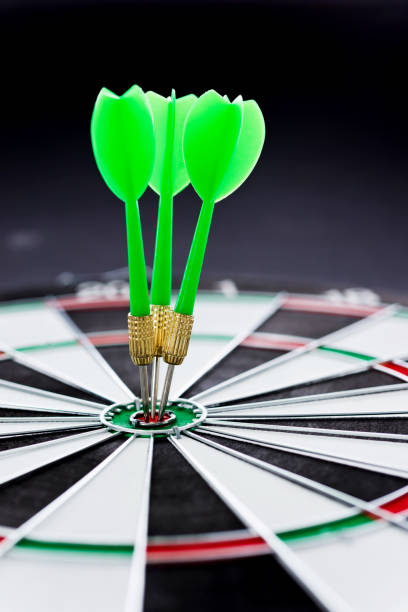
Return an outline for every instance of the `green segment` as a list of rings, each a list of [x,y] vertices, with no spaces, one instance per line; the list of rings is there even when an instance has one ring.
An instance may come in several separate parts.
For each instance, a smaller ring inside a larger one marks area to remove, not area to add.
[[[16,303],[3,306],[0,307],[0,313],[2,314],[8,312],[15,312],[27,310],[38,309],[46,309],[46,306],[43,301],[38,301],[34,302],[30,302]]]
[[[339,349],[326,346],[321,346],[317,349],[330,352],[350,357],[367,361],[371,361],[376,359],[375,357],[360,353],[356,352]]]
[[[195,415],[191,409],[176,405],[172,405],[170,408],[172,412],[176,415],[176,421],[169,425],[169,431],[175,426],[181,427],[188,424],[192,423],[195,417]],[[130,427],[130,423],[129,419],[131,415],[135,413],[135,407],[133,406],[129,409],[124,409],[119,413],[114,415],[111,423],[124,427]],[[137,432],[142,431],[142,429],[138,427]],[[165,426],[162,428],[165,429]]]
[[[408,309],[399,309],[394,315],[394,316],[403,318],[407,318],[408,316]]]
[[[15,349],[18,351],[28,351],[45,349],[54,348],[61,348],[69,346],[74,346],[78,344],[79,343],[75,340],[71,341],[65,341],[61,342],[49,343],[38,345],[34,345],[22,347]]]
[[[102,553],[105,554],[124,554],[131,555],[134,549],[133,545],[109,545],[87,544],[60,542],[53,542],[33,540],[28,538],[23,538],[18,544],[19,547],[33,549],[47,550],[51,551],[68,552]]]
[[[106,183],[113,193],[126,204],[127,231],[130,285],[131,315],[142,316],[149,314],[150,310],[139,212],[137,201],[146,189],[153,169],[155,153],[155,139],[151,111],[145,95],[139,86],[134,85],[120,97],[103,87],[96,101],[91,122],[91,139],[96,162],[99,170]]]
[[[192,315],[215,203],[229,195],[239,187],[249,175],[258,160],[263,145],[265,134],[265,127],[261,111],[254,101],[243,102],[240,96],[232,103],[225,97],[221,96],[212,89],[201,96],[192,108],[186,121],[183,144],[186,167],[193,187],[203,202],[200,214],[186,266],[175,311],[187,315]]]
[[[347,518],[300,529],[283,532],[277,535],[285,542],[290,544],[291,543],[298,540],[302,540],[323,535],[338,533],[344,530],[362,526],[374,521],[370,518],[362,514],[358,514]]]

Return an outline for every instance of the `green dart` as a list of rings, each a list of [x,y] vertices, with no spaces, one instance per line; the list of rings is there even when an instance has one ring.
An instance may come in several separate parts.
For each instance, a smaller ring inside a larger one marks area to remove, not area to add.
[[[173,197],[184,189],[190,182],[183,158],[182,143],[185,119],[192,105],[198,99],[193,94],[177,99],[173,89],[171,95],[168,99],[149,90],[146,95],[152,111],[156,144],[155,162],[150,180],[150,187],[160,196],[159,205],[153,272],[151,288],[151,313],[153,317],[154,343],[154,355],[152,379],[151,406],[151,417],[154,418],[156,406],[159,378],[159,361],[162,351],[171,299],[173,202]]]
[[[140,367],[143,408],[147,420],[149,398],[147,365],[153,360],[153,327],[150,309],[138,200],[147,188],[153,169],[155,154],[155,139],[152,116],[149,104],[144,93],[140,87],[134,85],[120,97],[105,88],[100,91],[94,107],[91,123],[91,139],[96,162],[103,179],[114,194],[125,203],[129,268],[130,312],[128,317],[130,354],[134,363]]]
[[[159,413],[159,419],[167,404],[175,364],[180,365],[187,353],[193,322],[193,311],[215,203],[225,198],[237,189],[246,179],[253,169],[261,153],[265,136],[265,126],[261,110],[255,101],[243,101],[240,95],[232,103],[225,97],[220,96],[216,91],[210,90],[203,94],[192,107],[185,124],[183,140],[183,151],[186,166],[190,180],[195,190],[202,200],[202,205],[176,304],[174,311],[170,313],[165,345],[163,351],[164,360],[169,363]]]

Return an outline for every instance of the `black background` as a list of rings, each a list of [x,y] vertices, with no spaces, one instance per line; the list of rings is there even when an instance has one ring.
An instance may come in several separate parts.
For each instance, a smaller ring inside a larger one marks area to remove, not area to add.
[[[89,140],[89,122],[95,97],[103,85],[120,94],[134,82],[167,96],[173,86],[179,95],[214,88],[233,97],[238,94],[258,101],[266,116],[267,138],[262,159],[241,190],[217,206],[205,264],[205,274],[220,278],[232,275],[263,276],[274,282],[337,286],[362,286],[406,290],[407,178],[408,136],[406,85],[408,8],[404,2],[250,2],[185,3],[33,2],[15,0],[1,4],[2,86],[0,288],[49,284],[63,271],[91,275],[127,265],[123,205],[107,190],[95,167]],[[182,273],[200,202],[190,187],[175,200],[174,271]],[[149,191],[141,201],[147,262],[152,263],[157,198]]]

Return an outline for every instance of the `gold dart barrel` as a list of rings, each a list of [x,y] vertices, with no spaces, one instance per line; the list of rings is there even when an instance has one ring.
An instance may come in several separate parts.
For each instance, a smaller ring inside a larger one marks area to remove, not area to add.
[[[152,303],[151,307],[151,315],[153,319],[154,348],[154,355],[158,357],[162,356],[163,348],[167,331],[168,326],[169,314],[171,311],[170,306],[160,305],[153,305]]]
[[[183,361],[187,353],[194,320],[194,316],[182,314],[172,311],[170,311],[168,315],[167,334],[166,333],[163,349],[163,358],[165,362],[171,365],[180,365]]]
[[[153,319],[153,315],[141,316],[134,316],[129,313],[128,318],[129,346],[129,350],[131,358],[134,364],[140,366],[144,366],[149,364],[152,362],[154,355],[154,340]]]

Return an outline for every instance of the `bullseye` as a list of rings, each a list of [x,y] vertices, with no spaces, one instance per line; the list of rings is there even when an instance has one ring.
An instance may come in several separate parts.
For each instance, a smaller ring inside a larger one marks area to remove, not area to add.
[[[157,411],[153,419],[150,415],[146,418],[145,412],[141,406],[140,400],[137,397],[134,401],[127,404],[115,404],[107,407],[101,414],[100,419],[103,424],[111,430],[132,434],[138,434],[146,436],[159,435],[176,435],[182,431],[196,427],[202,423],[207,418],[207,411],[203,406],[191,400],[179,399],[168,403],[168,408],[164,413],[160,421]]]

